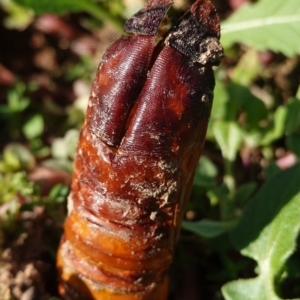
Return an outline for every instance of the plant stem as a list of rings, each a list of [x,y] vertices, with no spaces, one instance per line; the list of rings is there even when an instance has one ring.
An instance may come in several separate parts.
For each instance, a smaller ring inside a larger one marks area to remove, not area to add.
[[[225,171],[224,178],[224,183],[228,189],[228,195],[223,197],[220,202],[221,218],[223,220],[228,220],[232,218],[233,212],[233,208],[232,201],[236,186],[235,180],[233,172],[233,162],[225,158],[224,163],[224,167]]]
[[[234,193],[236,184],[235,185],[235,180],[233,170],[233,162],[227,159],[225,159],[224,163],[225,173],[224,178],[224,182],[227,186],[228,187],[230,196]]]

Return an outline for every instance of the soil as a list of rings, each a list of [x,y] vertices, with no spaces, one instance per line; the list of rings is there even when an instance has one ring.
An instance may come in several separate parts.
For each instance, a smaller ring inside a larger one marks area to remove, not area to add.
[[[1,255],[0,262],[1,266],[0,279],[0,300],[14,299],[27,300],[47,300],[52,295],[56,295],[56,277],[54,249],[53,245],[49,246],[45,243],[45,237],[47,234],[48,221],[43,215],[42,208],[31,212],[23,212],[20,217],[17,226],[22,232],[14,237],[8,237],[8,243]]]

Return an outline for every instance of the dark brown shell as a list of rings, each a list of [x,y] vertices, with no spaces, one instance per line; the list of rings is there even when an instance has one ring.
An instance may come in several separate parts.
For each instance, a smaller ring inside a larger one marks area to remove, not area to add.
[[[219,20],[213,5],[207,0],[197,1],[182,19],[166,33],[162,41],[156,45],[159,28],[171,3],[166,0],[150,0],[144,9],[126,22],[125,31],[131,35],[121,37],[108,48],[100,65],[93,85],[85,122],[81,132],[76,155],[71,190],[68,201],[68,215],[65,225],[65,230],[58,253],[58,265],[61,295],[63,299],[166,300],[168,293],[167,273],[171,263],[174,249],[179,234],[181,221],[190,193],[195,169],[200,156],[204,141],[213,98],[214,78],[212,67],[222,58],[222,48],[219,43]]]

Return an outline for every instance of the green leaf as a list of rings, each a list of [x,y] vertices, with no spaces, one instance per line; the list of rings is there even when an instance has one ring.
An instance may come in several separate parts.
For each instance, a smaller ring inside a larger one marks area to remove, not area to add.
[[[222,289],[222,294],[226,300],[280,300],[280,298],[275,294],[273,290],[267,290],[268,286],[264,286],[265,282],[258,277],[258,278],[244,280],[242,279],[226,284]]]
[[[221,222],[210,220],[203,219],[203,220],[197,222],[183,221],[182,226],[185,229],[195,233],[203,237],[212,238],[220,235],[230,230],[235,226],[237,222],[235,220],[231,221],[227,221]]]
[[[69,189],[68,186],[62,184],[58,184],[54,186],[49,193],[48,199],[51,201],[58,203],[63,203],[66,199],[69,193]]]
[[[57,138],[53,140],[51,147],[51,152],[53,157],[59,159],[66,159],[67,157],[67,153],[66,144],[64,138]]]
[[[233,81],[238,84],[245,86],[249,86],[252,82],[254,78],[258,75],[261,70],[261,64],[259,63],[259,59],[257,51],[251,48],[245,52],[239,60],[238,64],[235,67],[232,76],[232,81]]]
[[[273,123],[271,129],[268,130],[264,135],[261,140],[260,144],[264,146],[270,145],[272,142],[278,139],[283,136],[288,113],[287,107],[281,106],[279,107],[278,107],[274,114],[273,119]]]
[[[79,136],[79,131],[75,129],[70,129],[72,130],[67,131],[64,137],[62,138],[56,138],[52,143],[51,151],[54,158],[63,159],[71,158],[73,159],[74,157],[77,144]]]
[[[72,173],[73,169],[73,164],[70,160],[63,158],[54,158],[52,159],[48,159],[43,161],[42,165],[49,168],[56,169],[64,171],[68,173]]]
[[[224,84],[219,81],[216,81],[216,84],[214,90],[214,99],[213,103],[211,116],[212,120],[214,120],[223,119],[226,114],[227,108],[229,106],[228,102],[230,102],[229,95],[227,90],[224,85]]]
[[[294,134],[287,136],[286,140],[286,144],[288,149],[293,152],[298,156],[296,157],[300,157],[300,133],[294,133]]]
[[[67,146],[67,151],[68,157],[74,159],[76,148],[78,142],[79,136],[79,130],[74,129],[70,129],[72,130],[67,131],[64,138]]]
[[[10,29],[17,29],[22,30],[25,28],[32,22],[33,15],[32,10],[21,7],[12,1],[10,0],[2,1],[0,1],[0,7],[1,7],[7,12],[8,16],[4,19],[4,26]]]
[[[265,168],[264,172],[264,176],[267,180],[268,179],[275,175],[276,174],[281,172],[281,170],[275,162],[270,162],[268,166]]]
[[[16,88],[8,92],[8,97],[7,95],[8,101],[8,106],[10,110],[10,111],[15,113],[24,111],[29,105],[30,104],[30,100],[26,97],[24,97],[25,87],[22,86],[22,84],[18,85],[17,84]]]
[[[20,201],[19,196],[21,195],[25,197],[29,197],[32,199],[39,196],[38,187],[31,181],[27,177],[25,171],[20,171],[20,172],[4,174],[0,172],[0,204],[11,202],[16,209],[15,205],[19,207]],[[1,219],[1,213],[0,216]]]
[[[211,117],[209,121],[207,133],[206,138],[210,140],[214,140],[214,135],[212,129],[214,122],[220,120],[224,119],[230,106],[232,107],[231,98],[230,100],[229,95],[227,90],[224,85],[224,84],[217,80],[216,83],[214,90],[214,99],[211,113]]]
[[[238,103],[238,107],[243,109],[246,114],[246,123],[247,129],[253,128],[257,128],[259,122],[267,117],[268,112],[265,104],[260,99],[253,95],[249,88],[245,86],[232,82],[228,86],[228,91],[231,99],[235,99]],[[231,120],[236,120],[237,116],[236,113]],[[230,109],[231,107],[227,108]]]
[[[234,203],[238,204],[243,206],[247,201],[250,197],[251,195],[254,191],[256,187],[256,184],[253,182],[248,182],[250,183],[246,183],[238,188],[235,193],[233,199]]]
[[[215,178],[217,175],[217,168],[213,163],[211,160],[204,156],[202,156],[199,162],[195,173],[194,182],[193,184],[198,186],[210,188],[210,187],[214,186],[215,182]]]
[[[31,8],[32,9],[38,14],[48,13],[61,14],[65,14],[67,13],[80,11],[84,10],[85,6],[90,5],[95,5],[93,1],[91,0],[83,0],[85,1],[79,0],[45,0],[41,1],[35,0],[13,0],[17,3],[25,7]]]
[[[4,148],[3,153],[3,164],[1,169],[0,167],[0,171],[5,172],[23,170],[32,170],[35,165],[35,161],[34,157],[30,151],[27,148],[20,144],[16,143],[10,143]]]
[[[248,3],[244,5],[227,20],[222,23],[222,36],[221,41],[224,47],[228,47],[237,42],[243,43],[253,47],[259,50],[264,50],[268,49],[277,52],[281,52],[287,56],[292,56],[300,53],[299,41],[300,31],[300,9],[299,0],[276,0],[261,0],[252,5]]]
[[[290,98],[286,106],[287,106],[288,113],[287,111],[286,127],[286,131],[287,133],[291,133],[298,130],[300,127],[300,98]]]
[[[35,115],[28,120],[23,127],[23,132],[27,139],[30,140],[38,137],[43,133],[44,127],[44,122],[43,118],[40,114],[36,114],[38,115]]]
[[[238,124],[233,122],[219,121],[220,122],[215,122],[213,125],[213,131],[215,138],[221,149],[223,157],[229,161],[231,162],[235,160],[238,150],[242,141],[243,134],[241,129],[238,125]]]
[[[95,17],[100,20],[112,22],[115,27],[121,31],[123,31],[123,27],[119,20],[113,16],[108,13],[105,9],[91,0],[42,0],[44,1],[38,0],[13,0],[18,4],[23,6],[34,10],[36,14],[52,13],[55,14],[64,14],[73,12],[77,12],[84,11],[89,13]]]
[[[258,264],[257,270],[258,276],[251,279],[234,281],[227,284],[222,288],[222,292],[226,300],[272,300],[280,299],[276,294],[274,284],[276,278],[282,269],[288,257],[292,254],[296,247],[296,239],[298,235],[300,226],[300,186],[299,182],[300,174],[300,164],[289,169],[276,174],[267,181],[256,195],[249,201],[244,213],[238,225],[234,228],[230,234],[234,246],[244,255],[256,260]]]

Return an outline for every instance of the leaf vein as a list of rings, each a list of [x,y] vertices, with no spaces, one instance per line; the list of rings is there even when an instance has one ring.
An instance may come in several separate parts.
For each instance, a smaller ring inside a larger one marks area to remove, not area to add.
[[[300,15],[293,15],[291,16],[287,15],[285,16],[279,16],[266,18],[262,18],[246,21],[241,22],[237,22],[231,25],[227,25],[225,24],[222,30],[222,34],[227,34],[233,32],[242,31],[248,29],[257,28],[265,26],[269,26],[279,24],[290,24],[300,22]]]

